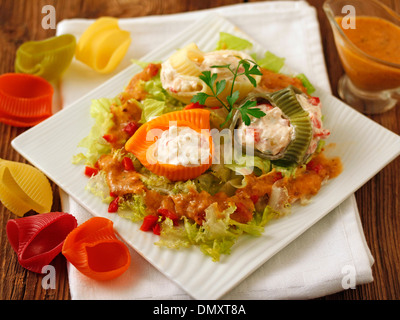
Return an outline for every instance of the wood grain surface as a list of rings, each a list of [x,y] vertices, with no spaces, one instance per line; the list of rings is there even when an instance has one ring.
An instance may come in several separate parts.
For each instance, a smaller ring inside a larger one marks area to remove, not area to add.
[[[246,2],[237,0],[66,0],[0,0],[0,74],[14,71],[14,61],[17,48],[25,41],[45,39],[55,34],[55,30],[42,28],[41,22],[44,15],[41,11],[42,7],[49,4],[55,6],[57,22],[71,18],[97,18],[101,16],[132,17],[190,11]],[[358,286],[320,299],[329,300],[398,300],[400,296],[400,165],[400,158],[397,158],[356,192],[356,198],[366,239],[375,260],[372,270],[374,279],[372,283]],[[42,289],[42,276],[28,271],[20,266],[6,236],[6,222],[16,217],[0,203],[0,300],[66,300],[70,299],[65,258],[60,254],[52,263],[57,270],[56,289]],[[333,92],[337,97],[337,82],[343,72],[333,41],[333,36],[322,8],[323,0],[308,0],[309,3],[317,8],[326,64]],[[0,123],[0,158],[22,162],[26,162],[11,146],[10,142],[25,130]],[[387,113],[369,117],[397,134],[400,134],[400,109],[398,106]],[[57,186],[53,185],[54,198],[53,211],[61,211],[61,206]],[[383,0],[384,3],[400,12],[400,0]]]

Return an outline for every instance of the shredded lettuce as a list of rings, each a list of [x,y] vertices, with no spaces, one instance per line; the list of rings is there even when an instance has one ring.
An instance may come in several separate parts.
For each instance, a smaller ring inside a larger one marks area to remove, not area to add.
[[[214,262],[219,261],[222,255],[229,254],[233,245],[237,242],[238,238],[243,234],[248,234],[254,236],[260,236],[264,231],[264,226],[272,219],[277,216],[276,212],[267,206],[263,213],[255,213],[254,219],[250,222],[246,224],[238,222],[230,218],[230,215],[235,212],[236,206],[232,203],[226,210],[220,211],[217,204],[213,202],[205,211],[205,219],[203,225],[200,226],[190,219],[183,217],[183,223],[175,227],[170,219],[166,219],[162,224],[160,238],[155,244],[161,246],[175,249],[186,248],[195,245],[205,254],[211,257]]]
[[[87,184],[85,189],[89,191],[96,196],[100,198],[103,202],[108,203],[110,203],[113,199],[110,195],[110,190],[108,185],[106,181],[106,175],[104,171],[99,171],[98,175],[93,175],[89,180]]]
[[[217,44],[216,50],[236,50],[243,51],[241,50],[251,49],[253,46],[253,44],[247,40],[233,35],[225,32],[220,32],[220,36],[219,40]]]
[[[265,69],[267,69],[273,72],[277,73],[281,70],[285,63],[285,58],[281,58],[269,51],[267,51],[264,55],[264,57],[260,59],[256,60],[257,64],[261,67]]]
[[[102,98],[101,99],[93,100],[90,107],[90,115],[95,121],[88,136],[81,140],[78,147],[87,149],[85,153],[80,153],[74,156],[72,161],[74,164],[81,163],[88,165],[94,165],[95,163],[102,154],[108,154],[111,150],[109,143],[103,139],[103,135],[113,126],[112,115],[110,108],[112,104],[121,105],[120,99],[116,98],[110,99]]]
[[[138,222],[143,220],[146,215],[146,209],[145,200],[143,195],[135,194],[131,194],[133,195],[126,196],[119,202],[118,209],[118,215],[122,217],[130,220],[134,222]]]
[[[141,118],[140,123],[145,123],[163,114],[164,114],[165,111],[167,107],[165,101],[156,100],[154,99],[148,98],[144,100],[143,100],[142,104],[143,106]]]

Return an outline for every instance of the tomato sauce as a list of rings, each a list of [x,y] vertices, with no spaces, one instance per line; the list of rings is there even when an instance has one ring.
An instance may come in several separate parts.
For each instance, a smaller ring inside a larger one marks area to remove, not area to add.
[[[261,68],[262,74],[263,74],[259,83],[258,87],[266,91],[271,92],[280,91],[278,90],[284,89],[291,85],[296,87],[305,93],[307,93],[306,89],[303,85],[301,80],[297,78],[288,76],[283,74],[273,72],[269,70]]]

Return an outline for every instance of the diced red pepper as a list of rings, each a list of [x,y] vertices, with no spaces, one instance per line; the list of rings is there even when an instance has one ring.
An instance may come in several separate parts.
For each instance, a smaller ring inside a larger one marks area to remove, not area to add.
[[[107,134],[103,135],[103,137],[107,142],[111,143],[116,141],[116,137],[112,134]]]
[[[317,97],[311,97],[309,100],[311,104],[315,105],[316,106],[320,103],[320,99]]]
[[[156,235],[160,235],[161,233],[161,225],[158,223],[154,225],[152,229],[154,234]]]
[[[109,204],[108,211],[110,213],[114,213],[118,211],[118,207],[119,197],[117,197]]]
[[[191,103],[184,107],[184,110],[197,109],[202,109],[206,107],[204,105],[200,105],[199,102],[194,102],[196,103]]]
[[[146,70],[148,74],[152,77],[156,76],[157,75],[159,71],[159,67],[155,64],[151,63],[147,65]]]
[[[239,202],[238,203],[234,203],[236,204],[236,208],[235,212],[231,215],[231,218],[241,223],[245,223],[249,222],[252,218],[252,213],[250,209],[246,207],[243,203]]]
[[[132,160],[128,157],[124,157],[122,160],[122,164],[124,168],[126,171],[130,171],[135,170]]]
[[[258,202],[259,198],[259,196],[257,195],[253,195],[251,196],[250,197],[251,200],[254,204]]]
[[[118,196],[114,193],[110,191],[110,196],[114,198]]]
[[[141,231],[148,231],[153,230],[153,229],[157,223],[159,218],[157,217],[159,216],[152,215],[148,215],[146,216],[145,216],[142,224],[140,228]]]
[[[130,136],[131,136],[135,133],[138,128],[138,125],[134,122],[129,122],[124,128],[123,130]]]
[[[174,224],[174,225],[178,225],[178,222],[179,218],[176,214],[169,210],[164,208],[158,209],[158,214],[159,214],[164,218],[168,218],[172,220]]]
[[[323,168],[323,165],[319,163],[317,163],[314,161],[310,161],[306,166],[306,167],[308,170],[316,172],[318,175]]]
[[[254,140],[256,143],[260,141],[261,137],[260,139],[261,134],[261,130],[259,129],[254,129]]]
[[[282,179],[283,177],[282,173],[281,172],[277,172],[276,175],[276,176],[273,181],[275,182]]]
[[[86,166],[85,168],[85,172],[84,172],[86,176],[91,177],[97,175],[99,171],[97,168],[89,167],[91,166]]]

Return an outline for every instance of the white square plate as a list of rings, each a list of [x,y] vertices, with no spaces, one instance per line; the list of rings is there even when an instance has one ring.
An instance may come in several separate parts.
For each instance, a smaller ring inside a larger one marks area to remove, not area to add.
[[[324,91],[318,89],[314,95],[319,96],[322,101],[326,127],[330,129],[332,133],[326,143],[336,143],[335,154],[341,157],[344,167],[342,174],[325,185],[308,206],[295,206],[291,215],[273,222],[267,226],[263,235],[257,238],[244,236],[235,244],[230,255],[222,257],[220,262],[213,262],[196,248],[175,251],[154,245],[157,236],[139,231],[139,225],[116,215],[107,213],[107,205],[84,189],[88,180],[83,174],[82,166],[73,165],[71,161],[73,155],[79,153],[77,146],[81,139],[88,135],[93,123],[89,110],[91,100],[104,97],[113,98],[122,91],[134,74],[142,70],[138,66],[132,65],[74,103],[40,124],[28,130],[12,141],[12,146],[31,163],[41,170],[62,189],[93,215],[106,217],[113,221],[116,230],[126,242],[164,274],[173,280],[195,299],[218,299],[235,286],[270,258],[327,214],[353,193],[390,162],[400,154],[400,137],[367,118]],[[248,38],[229,22],[217,16],[210,16],[197,22],[166,44],[142,58],[143,61],[158,61],[167,59],[175,50],[191,42],[195,42],[204,51],[214,50],[220,31],[236,34],[241,37]],[[260,54],[266,50],[250,39],[254,43],[253,51]]]

